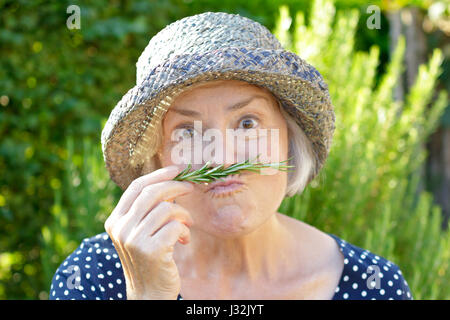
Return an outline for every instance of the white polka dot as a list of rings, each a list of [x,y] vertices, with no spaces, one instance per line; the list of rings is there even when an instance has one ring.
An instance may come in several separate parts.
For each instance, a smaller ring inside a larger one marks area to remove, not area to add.
[[[340,288],[338,287],[340,286],[336,287],[335,291],[336,293],[339,292]]]
[[[344,299],[348,299],[349,296],[348,293],[344,293],[343,296]]]
[[[353,283],[352,288],[356,290],[358,288],[358,284],[357,283]]]
[[[89,256],[88,256],[84,259],[87,261],[91,261],[93,259]]]
[[[383,265],[383,269],[386,271],[389,271],[389,269],[386,265],[384,267]]]
[[[358,271],[358,266],[356,265],[353,266],[353,271],[356,271],[354,272]]]
[[[367,292],[363,290],[361,293],[361,294],[364,298],[367,294]]]
[[[383,273],[380,272],[379,274],[379,278],[383,278],[384,274],[383,276]]]
[[[92,285],[91,287],[91,291],[95,291],[95,287]]]
[[[349,279],[349,277],[347,275],[343,277],[343,281],[348,281]]]
[[[396,291],[397,295],[401,295],[402,294],[402,290],[399,289]]]
[[[63,282],[60,282],[59,285],[60,288],[64,287],[63,286]]]
[[[348,264],[349,261],[346,257],[344,260],[344,264]]]
[[[391,288],[393,286],[393,282],[390,280],[389,279],[388,284]]]
[[[384,295],[385,294],[385,290],[384,289],[380,289],[379,293],[381,294],[379,295]]]
[[[103,251],[105,253],[107,253],[109,250],[106,248],[104,248]]]
[[[103,238],[104,240],[108,240],[109,236],[108,238],[108,235],[104,235]]]
[[[367,274],[366,273],[362,273],[361,277],[363,278],[361,279],[366,279],[367,278]]]
[[[118,298],[122,298],[124,296],[120,293],[118,293],[117,296]]]
[[[108,276],[111,276],[112,275],[112,271],[108,270],[107,272]]]
[[[98,254],[102,253],[101,252],[101,249],[97,249],[96,252]]]
[[[105,277],[103,276],[105,275],[101,274],[96,275],[98,276],[98,278],[102,279]]]
[[[121,266],[122,265],[118,262],[115,264],[116,268],[120,268]]]
[[[91,266],[88,264],[86,264],[85,267],[87,269],[89,269]]]
[[[121,284],[122,283],[121,279],[118,279],[116,280],[117,284]]]
[[[399,278],[397,274],[395,274],[393,275],[394,279],[398,280]]]
[[[86,273],[86,279],[90,279],[90,273]]]
[[[110,260],[111,258],[111,256],[110,255],[106,255],[105,259],[106,257],[106,260]]]
[[[109,282],[108,287],[112,289],[113,288],[113,284],[111,282],[110,284]]]
[[[60,276],[58,275],[56,275],[55,280],[59,280]]]

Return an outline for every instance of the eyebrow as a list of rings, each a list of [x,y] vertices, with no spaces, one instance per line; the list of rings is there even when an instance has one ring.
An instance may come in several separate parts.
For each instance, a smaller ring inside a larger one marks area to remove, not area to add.
[[[231,111],[235,111],[244,107],[249,104],[249,103],[255,99],[264,99],[269,102],[268,98],[262,95],[254,95],[249,98],[245,100],[239,102],[227,107],[226,110],[227,112]],[[202,115],[201,114],[201,113],[196,111],[185,109],[170,108],[170,110],[174,111],[174,112],[182,115],[187,116],[193,117]]]

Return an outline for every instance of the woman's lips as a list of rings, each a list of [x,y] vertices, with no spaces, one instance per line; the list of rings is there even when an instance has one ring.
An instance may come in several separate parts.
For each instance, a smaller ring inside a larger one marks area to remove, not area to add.
[[[228,196],[234,193],[242,191],[242,190],[245,185],[241,180],[232,177],[228,177],[221,181],[217,181],[210,184],[207,190],[207,192],[212,193],[212,195],[217,196]]]

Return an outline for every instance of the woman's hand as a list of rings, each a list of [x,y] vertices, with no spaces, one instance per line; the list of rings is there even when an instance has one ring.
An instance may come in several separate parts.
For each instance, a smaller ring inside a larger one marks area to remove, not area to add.
[[[170,202],[176,197],[192,191],[193,187],[189,182],[171,181],[181,171],[175,165],[157,170],[134,180],[123,194],[118,204],[106,221],[104,226],[114,245],[121,261],[126,282],[127,299],[147,299],[151,300],[166,299],[176,299],[181,288],[179,273],[173,258],[174,245],[178,241],[183,244],[190,242],[190,233],[189,228],[193,222],[189,212],[179,205]]]

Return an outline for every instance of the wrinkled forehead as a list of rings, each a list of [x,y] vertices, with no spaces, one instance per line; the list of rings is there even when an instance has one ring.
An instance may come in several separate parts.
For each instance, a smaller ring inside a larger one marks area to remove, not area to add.
[[[242,96],[243,99],[248,96],[257,95],[265,97],[273,105],[279,107],[279,100],[270,90],[264,87],[244,81],[238,80],[209,80],[211,81],[198,82],[191,85],[186,88],[175,97],[174,98],[171,105],[168,109],[168,112],[173,107],[186,102],[197,100],[201,97],[206,96],[211,97],[215,95],[219,99],[233,100],[240,99],[235,96]]]

